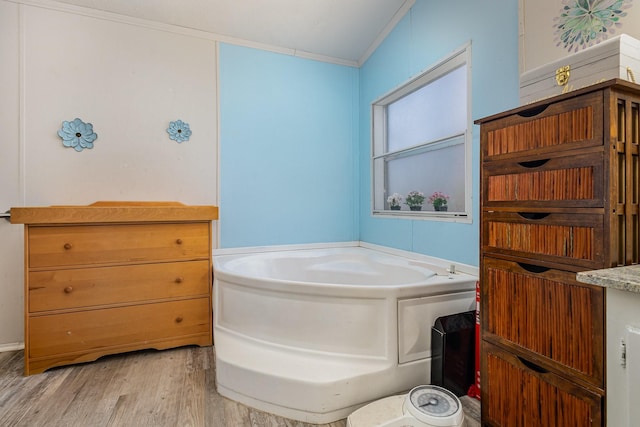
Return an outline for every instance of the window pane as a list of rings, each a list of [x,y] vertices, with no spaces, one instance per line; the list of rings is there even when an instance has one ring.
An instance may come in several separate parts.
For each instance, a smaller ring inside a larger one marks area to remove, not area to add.
[[[471,45],[469,44],[395,90],[372,103],[372,204],[374,215],[394,215],[398,210],[390,205],[389,198],[396,193],[402,196],[400,217],[408,219],[420,218],[441,221],[472,222],[471,189],[466,186],[470,183],[469,159],[471,139],[470,128],[470,93]],[[422,214],[415,212],[410,213],[405,198],[411,191],[418,191],[424,194],[425,200],[422,206]],[[447,213],[436,213],[428,198],[436,192],[447,194]]]
[[[387,152],[392,152],[427,142],[437,140],[464,132],[467,126],[467,67],[464,65],[433,81],[423,87],[388,105],[387,110]]]
[[[386,161],[386,175],[387,179],[386,192],[386,197],[395,193],[400,193],[404,198],[411,191],[419,191],[425,194],[425,202],[422,208],[423,211],[434,211],[433,206],[428,203],[429,196],[437,191],[442,192],[449,196],[448,205],[448,212],[465,212],[465,151],[464,138],[460,137],[461,143],[430,151],[425,152],[415,155]],[[408,206],[402,202],[402,210],[409,210]],[[388,203],[384,209],[389,209]]]

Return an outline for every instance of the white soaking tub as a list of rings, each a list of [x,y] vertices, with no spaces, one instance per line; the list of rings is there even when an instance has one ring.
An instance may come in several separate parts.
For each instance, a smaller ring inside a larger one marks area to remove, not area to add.
[[[396,255],[399,251],[354,246],[313,249],[284,250],[234,254],[214,255],[214,336],[217,388],[220,394],[255,408],[289,418],[312,423],[329,423],[345,417],[368,402],[430,382],[430,347],[431,327],[437,317],[474,309],[476,276],[459,272],[466,266],[457,265],[455,274],[448,273],[450,263],[412,254],[410,258]]]

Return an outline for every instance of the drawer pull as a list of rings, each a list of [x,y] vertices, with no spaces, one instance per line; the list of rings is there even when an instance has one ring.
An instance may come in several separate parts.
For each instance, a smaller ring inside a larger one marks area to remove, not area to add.
[[[177,323],[181,323],[183,321],[183,317],[182,316],[178,316],[177,318],[176,316],[175,322]]]
[[[526,168],[536,168],[542,166],[547,163],[550,159],[543,159],[539,160],[519,162],[518,163],[519,165]]]
[[[64,288],[64,292],[67,294],[69,294],[73,291],[73,287],[72,286],[68,286]]]
[[[64,249],[66,250],[70,250],[72,248],[72,244],[70,243],[65,243],[64,245]]]
[[[519,215],[523,218],[530,220],[540,220],[545,218],[550,215],[549,213],[545,213],[527,212],[518,212],[518,216]]]
[[[548,373],[548,370],[545,369],[538,365],[523,358],[519,356],[517,356],[517,357],[521,363],[531,370],[532,370],[539,373],[544,374]]]
[[[176,242],[179,246],[180,245],[183,243],[183,240],[179,238],[177,240],[176,238]]]
[[[183,278],[179,276],[177,278],[176,276],[175,283],[177,283],[179,284],[183,282]]]
[[[548,105],[543,105],[538,107],[529,109],[518,113],[519,116],[527,118],[533,117],[543,112],[547,109],[549,105],[547,104]]]
[[[530,272],[535,273],[542,273],[547,271],[551,269],[550,268],[541,266],[517,262],[518,265],[523,269]]]

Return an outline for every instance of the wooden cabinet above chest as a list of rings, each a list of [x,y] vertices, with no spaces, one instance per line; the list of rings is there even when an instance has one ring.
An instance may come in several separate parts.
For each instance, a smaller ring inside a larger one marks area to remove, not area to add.
[[[483,426],[544,425],[603,426],[605,417],[605,296],[603,287],[576,282],[576,272],[637,263],[640,257],[639,175],[640,109],[640,86],[620,80],[614,80],[478,120],[481,127],[481,362]]]
[[[11,208],[11,222],[25,224],[25,374],[39,373],[51,367],[94,360],[104,355],[147,348],[161,349],[190,344],[212,345],[211,310],[211,254],[212,242],[211,221],[217,219],[217,208],[212,206],[186,206],[178,203],[126,202],[98,202],[88,206],[66,206]]]

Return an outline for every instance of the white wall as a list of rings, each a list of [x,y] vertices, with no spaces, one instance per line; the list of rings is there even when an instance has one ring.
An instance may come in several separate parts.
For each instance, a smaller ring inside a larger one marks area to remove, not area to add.
[[[640,329],[640,294],[623,290],[606,288],[606,354],[607,366],[606,371],[607,385],[607,425],[619,427],[629,427],[637,425],[640,409],[637,404],[640,387],[637,376],[640,371],[640,357],[637,346],[638,338],[628,332],[627,328]],[[621,351],[620,345],[622,339],[626,342],[626,366],[620,365]]]
[[[3,129],[0,157],[1,212],[12,206],[42,206],[56,204],[87,204],[100,200],[167,200],[193,204],[217,204],[217,144],[216,43],[209,35],[166,25],[156,24],[44,1],[34,5],[0,1],[0,61],[4,70],[0,76],[0,123]],[[23,263],[22,226],[0,221],[1,244],[0,255],[0,349],[23,341]],[[63,120],[70,121],[77,117],[92,124],[98,136],[93,148],[80,152],[64,147],[57,133]],[[177,118],[188,122],[193,132],[190,140],[179,144],[169,139],[166,129]]]
[[[21,203],[21,188],[19,130],[20,117],[19,92],[19,7],[15,4],[0,0],[0,61],[1,65],[0,82],[0,125],[2,132],[0,139],[0,213]],[[23,340],[23,256],[22,227],[13,225],[4,220],[0,220],[0,283],[0,351],[18,347]]]
[[[575,10],[583,6],[577,2],[568,2],[560,0],[519,0],[519,48],[520,74],[526,72],[563,58],[608,39],[624,33],[640,40],[640,7],[636,6],[629,0],[620,5],[613,2],[591,2],[592,10],[600,13],[591,15],[592,25],[587,25],[588,15],[582,11],[584,19],[574,19],[560,31],[557,26],[568,23],[561,16],[566,12],[565,7],[571,7]],[[564,33],[568,35],[564,38],[560,36]],[[575,37],[581,33],[583,37]],[[606,30],[602,31],[604,25]]]

